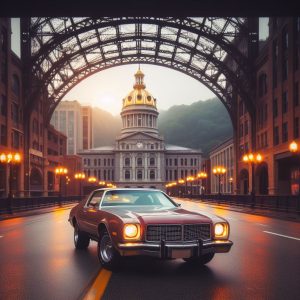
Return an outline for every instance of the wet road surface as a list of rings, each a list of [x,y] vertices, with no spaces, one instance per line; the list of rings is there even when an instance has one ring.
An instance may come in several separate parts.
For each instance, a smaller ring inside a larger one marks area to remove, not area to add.
[[[225,217],[230,223],[231,227],[230,239],[235,243],[228,254],[217,254],[213,260],[203,267],[189,265],[180,260],[163,261],[147,258],[126,258],[118,270],[110,274],[104,287],[103,299],[286,299],[300,299],[300,223],[235,212],[211,207],[205,204],[179,200],[184,208],[192,210],[202,210]],[[67,221],[69,210],[59,209],[51,213],[29,217],[12,219],[0,222],[0,299],[80,299],[97,274],[103,272],[96,256],[96,243],[92,242],[87,251],[75,251],[73,244],[73,229]]]

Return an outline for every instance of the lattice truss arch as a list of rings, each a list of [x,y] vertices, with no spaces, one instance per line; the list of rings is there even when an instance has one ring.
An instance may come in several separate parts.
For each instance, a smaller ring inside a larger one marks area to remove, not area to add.
[[[233,87],[245,100],[249,94],[250,70],[247,55],[247,50],[236,47],[234,41],[244,39],[248,36],[247,23],[243,18],[169,18],[143,17],[94,18],[31,18],[28,36],[31,44],[31,68],[34,76],[40,79],[48,91],[48,113],[51,115],[57,105],[67,92],[84,79],[97,72],[115,66],[133,63],[145,63],[158,65],[171,68],[182,72],[198,80],[215,93],[222,101],[232,117],[234,106],[232,94]]]

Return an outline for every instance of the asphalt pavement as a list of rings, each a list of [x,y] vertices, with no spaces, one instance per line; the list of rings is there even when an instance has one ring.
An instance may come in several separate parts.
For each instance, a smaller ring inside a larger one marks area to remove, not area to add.
[[[67,221],[69,209],[59,209],[43,214],[9,219],[0,221],[0,299],[62,299],[82,299],[93,285],[101,290],[102,299],[267,299],[300,299],[300,222],[283,220],[229,210],[223,207],[212,206],[202,203],[177,199],[183,207],[191,210],[204,211],[222,216],[230,222],[231,228],[230,238],[234,243],[230,252],[225,254],[216,254],[214,259],[204,267],[187,265],[182,259],[165,261],[147,258],[128,258],[124,260],[118,271],[107,272],[102,269],[96,256],[96,243],[92,242],[87,250],[81,251],[75,250],[73,244],[73,229]],[[93,294],[89,294],[89,299],[93,299]]]

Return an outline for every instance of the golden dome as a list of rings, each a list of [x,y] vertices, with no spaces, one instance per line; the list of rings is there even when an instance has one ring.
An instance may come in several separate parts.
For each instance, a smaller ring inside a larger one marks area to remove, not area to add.
[[[143,72],[139,68],[137,72],[135,74],[135,83],[133,87],[134,88],[123,100],[123,108],[134,105],[145,105],[153,107],[156,109],[156,99],[145,89],[145,85],[143,81],[144,76]]]

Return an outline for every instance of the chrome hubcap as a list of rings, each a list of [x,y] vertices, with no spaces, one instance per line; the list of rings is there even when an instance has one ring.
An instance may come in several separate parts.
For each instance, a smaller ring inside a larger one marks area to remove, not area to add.
[[[74,241],[76,245],[78,241],[78,231],[76,228],[74,231]]]
[[[113,248],[112,243],[109,237],[110,236],[105,236],[101,239],[100,246],[100,254],[103,261],[107,263],[111,261],[113,256]]]

